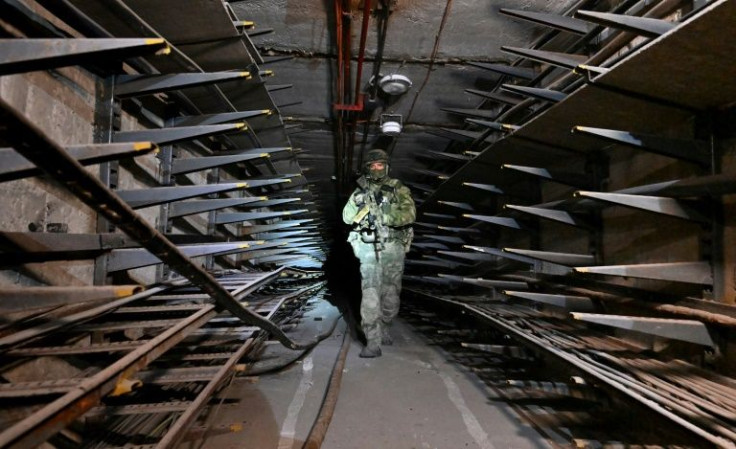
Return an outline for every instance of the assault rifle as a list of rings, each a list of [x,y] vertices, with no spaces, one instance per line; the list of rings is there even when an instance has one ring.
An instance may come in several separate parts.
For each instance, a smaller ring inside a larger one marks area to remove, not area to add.
[[[376,200],[373,195],[366,194],[364,206],[359,210],[353,220],[353,224],[357,224],[361,235],[361,239],[366,243],[374,243],[374,247],[377,255],[383,248],[384,243],[388,237],[388,228],[384,225],[379,203]],[[381,200],[384,198],[381,195]]]

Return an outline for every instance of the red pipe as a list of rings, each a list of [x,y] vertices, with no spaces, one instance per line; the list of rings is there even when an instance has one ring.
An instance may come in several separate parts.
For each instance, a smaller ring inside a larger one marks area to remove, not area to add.
[[[360,46],[359,48],[358,63],[356,76],[355,97],[354,97],[356,104],[359,98],[362,100],[360,93],[360,87],[365,50],[366,40],[367,40],[368,26],[370,16],[371,0],[364,0],[363,20],[361,32]]]
[[[360,92],[362,73],[371,7],[371,0],[364,0],[363,19],[361,30],[361,35],[359,47],[358,62],[356,77],[355,94],[352,104],[344,104],[344,96],[338,98],[338,103],[333,106],[338,110],[359,111],[363,111],[363,96]],[[346,35],[347,45],[343,45],[342,39],[343,35],[340,31],[342,28],[342,22],[340,18],[338,21],[338,53],[341,54],[340,49],[343,48],[346,54],[342,61],[342,70],[339,62],[338,65],[338,76],[342,75],[342,84],[340,84],[340,79],[338,79],[338,86],[345,88],[345,94],[350,94],[346,86],[349,81],[350,67],[349,65],[351,60],[350,51],[351,44],[350,39],[350,34]],[[339,13],[343,11],[340,6]],[[340,1],[336,0],[336,5]]]
[[[337,53],[338,58],[337,61],[337,104],[343,104],[343,69],[344,71],[343,62],[343,30],[342,17],[343,13],[342,8],[342,0],[335,0],[336,21]]]

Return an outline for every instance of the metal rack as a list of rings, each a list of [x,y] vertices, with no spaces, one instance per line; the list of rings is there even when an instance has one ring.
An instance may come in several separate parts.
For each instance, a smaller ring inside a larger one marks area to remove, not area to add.
[[[583,2],[563,15],[501,9],[499,13],[554,29],[542,35],[531,49],[504,47],[503,51],[521,58],[509,65],[480,63],[476,66],[504,76],[493,91],[470,91],[484,100],[477,110],[444,109],[465,118],[462,129],[444,129],[438,133],[450,139],[445,155],[414,171],[422,174],[417,239],[407,261],[407,279],[418,296],[452,304],[519,342],[540,349],[630,396],[719,447],[733,447],[731,410],[713,417],[700,406],[713,400],[704,390],[700,405],[691,405],[682,385],[663,387],[676,392],[677,404],[669,403],[659,378],[657,387],[640,385],[655,376],[657,368],[631,375],[626,361],[599,348],[583,355],[571,341],[577,333],[600,332],[640,344],[649,351],[634,362],[662,367],[668,357],[680,357],[695,390],[711,375],[725,388],[733,379],[713,371],[733,376],[733,332],[736,315],[728,275],[732,268],[729,229],[734,221],[723,212],[736,190],[730,160],[733,132],[726,123],[732,115],[736,94],[727,74],[735,70],[725,42],[736,38],[725,22],[736,13],[734,2],[621,2],[611,11],[586,11],[599,3]],[[431,293],[440,285],[446,294]]]
[[[27,188],[66,189],[57,193],[70,211],[91,209],[98,214],[96,232],[81,232],[63,223],[34,225],[31,233],[17,228],[3,229],[3,267],[27,285],[42,280],[42,286],[3,288],[3,309],[10,318],[2,327],[4,430],[0,435],[0,447],[28,447],[52,439],[57,443],[114,446],[135,427],[155,429],[144,443],[172,448],[182,440],[210,399],[237,370],[245,354],[254,355],[265,340],[272,337],[292,349],[306,349],[317,342],[292,342],[283,328],[320,289],[319,272],[303,272],[286,266],[321,267],[326,239],[307,224],[315,219],[308,189],[269,91],[285,87],[265,82],[274,72],[258,68],[264,61],[250,41],[244,22],[234,17],[226,2],[124,2],[38,1],[32,7],[23,1],[3,1],[4,19],[14,32],[0,43],[0,75],[20,75],[41,70],[75,88],[80,97],[93,102],[94,124],[89,144],[62,145],[46,123],[33,123],[14,98],[0,100],[3,171],[0,180]],[[86,367],[70,378],[69,370],[41,373],[32,381],[11,378],[15,369],[39,363]],[[171,27],[166,11],[175,6],[180,17],[208,21],[200,27]],[[85,261],[91,283],[82,286],[62,263]],[[170,389],[191,399],[187,401],[146,403],[147,394],[163,398]],[[60,21],[50,21],[38,6],[43,6]],[[114,438],[102,431],[109,425],[118,433]],[[98,165],[99,175],[82,167]],[[122,445],[136,439],[132,431]],[[206,353],[216,344],[219,354]],[[75,282],[59,286],[59,279]],[[271,232],[286,227],[292,232]]]
[[[456,111],[467,118],[465,128],[442,130],[451,141],[446,154],[473,156],[467,163],[444,158],[416,171],[431,180],[417,216],[424,225],[415,245],[413,265],[445,266],[455,271],[436,275],[420,269],[410,273],[410,279],[458,287],[473,279],[512,281],[514,276],[534,277],[537,293],[554,293],[581,288],[618,298],[635,298],[645,308],[650,300],[675,302],[696,298],[733,302],[724,278],[728,261],[725,244],[724,196],[734,193],[733,177],[723,159],[729,132],[718,125],[720,115],[727,117],[736,95],[725,76],[735,69],[722,33],[725,17],[734,14],[733,2],[715,1],[693,7],[689,2],[666,1],[651,3],[619,2],[613,11],[585,11],[596,3],[584,2],[562,16],[502,9],[500,13],[551,28],[531,49],[504,47],[504,51],[522,58],[509,65],[481,63],[477,66],[505,76],[477,111]],[[729,352],[725,329],[711,328],[719,336],[719,350]],[[453,242],[443,230],[459,228],[481,232],[464,232]],[[734,317],[734,311],[726,306],[722,313]],[[430,243],[444,238],[441,249]],[[667,242],[682,241],[677,248]]]

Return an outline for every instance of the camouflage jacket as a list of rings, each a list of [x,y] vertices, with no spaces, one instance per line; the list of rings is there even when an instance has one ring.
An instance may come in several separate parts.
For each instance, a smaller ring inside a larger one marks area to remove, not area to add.
[[[350,197],[343,210],[343,220],[346,224],[353,225],[358,229],[368,227],[371,220],[389,228],[393,228],[393,235],[398,228],[407,227],[414,222],[416,214],[415,205],[409,189],[396,179],[388,178],[382,183],[370,183],[362,176],[358,181],[358,186]],[[356,218],[366,206],[370,210],[367,215],[355,223]]]

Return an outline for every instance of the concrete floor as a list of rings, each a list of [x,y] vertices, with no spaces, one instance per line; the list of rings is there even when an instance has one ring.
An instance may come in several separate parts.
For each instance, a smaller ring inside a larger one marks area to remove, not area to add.
[[[475,377],[447,361],[441,350],[430,345],[405,322],[399,319],[394,327],[395,345],[383,348],[383,357],[372,359],[358,358],[361,347],[359,341],[352,341],[344,370],[338,403],[324,442],[321,449],[430,448],[458,448],[509,449],[544,448],[552,447],[537,431],[523,421],[510,406],[498,400],[493,392]],[[209,414],[214,429],[222,429],[234,424],[243,426],[241,431],[209,436],[204,442],[183,444],[185,448],[197,447],[231,449],[300,449],[314,421],[326,390],[328,379],[341,345],[346,326],[341,319],[334,333],[299,361],[282,371],[253,378],[238,378],[220,396],[240,400],[235,404],[221,406]],[[325,302],[321,302],[303,318],[300,332],[306,335],[318,328],[327,329],[331,320],[337,318],[338,311]]]

